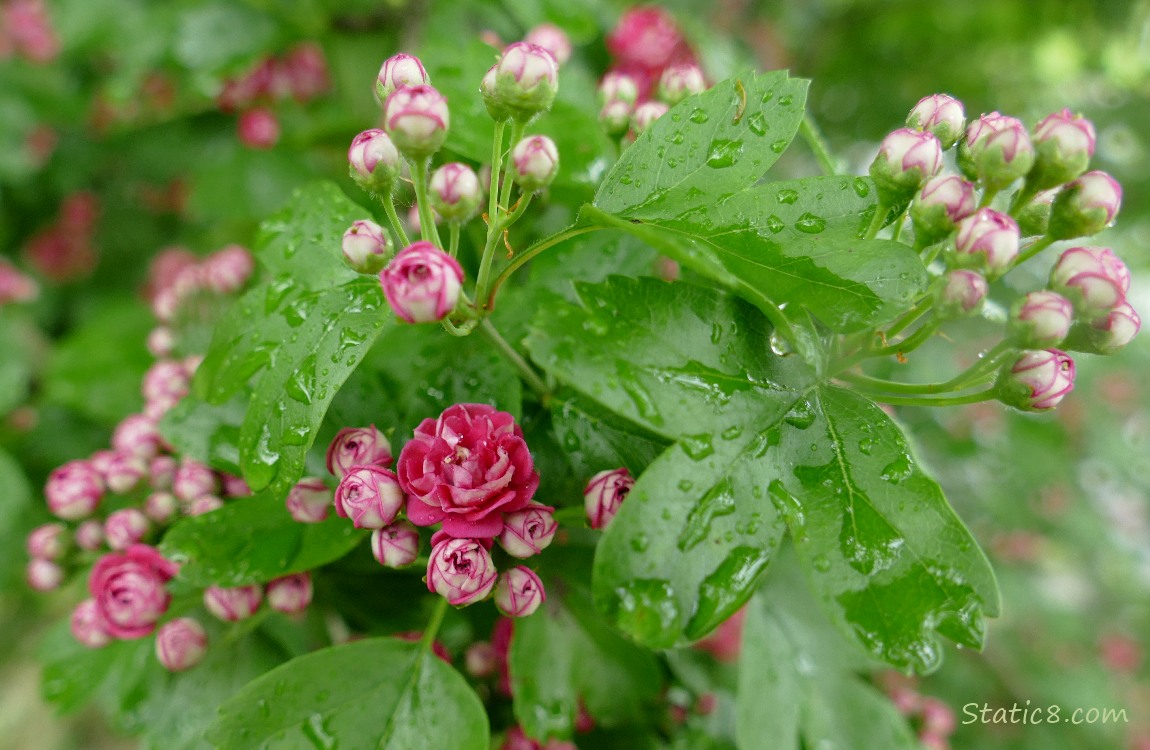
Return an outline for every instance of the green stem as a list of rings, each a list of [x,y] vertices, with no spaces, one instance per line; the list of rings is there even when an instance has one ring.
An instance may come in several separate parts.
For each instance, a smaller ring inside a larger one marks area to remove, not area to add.
[[[451,257],[456,258],[458,253],[458,248],[460,236],[460,231],[461,227],[459,222],[455,221],[451,221],[449,224],[449,246],[448,251]]]
[[[523,193],[515,209],[504,221],[504,228],[508,228],[517,222],[525,212],[530,204],[534,196],[532,193]]]
[[[891,237],[891,241],[897,241],[905,224],[905,217],[901,214],[896,219],[893,225]]]
[[[819,127],[808,113],[804,117],[800,126],[800,133],[815,156],[824,174],[832,176],[837,173],[837,161],[832,157],[827,143]]]
[[[434,215],[428,199],[428,160],[418,160],[411,163],[412,176],[416,194],[417,205],[420,221],[421,238],[426,241],[432,241],[439,249],[443,248],[434,219]]]
[[[999,188],[992,188],[988,186],[985,190],[982,198],[979,204],[979,208],[989,207],[999,191]]]
[[[926,247],[922,259],[924,267],[929,267],[945,247],[947,242],[945,240],[933,244]]]
[[[535,257],[553,246],[576,236],[605,228],[598,226],[588,226],[567,229],[538,241],[523,252],[518,254],[500,274],[492,284],[489,295],[486,301],[485,308],[489,310],[494,309],[494,301],[499,289],[506,280],[516,271]]]
[[[510,169],[507,169],[504,177],[501,194],[499,200],[499,208],[505,211],[508,209],[510,195],[514,180],[511,178]],[[514,148],[522,137],[525,129],[525,124],[516,120],[512,124],[510,139],[508,146],[509,153]]]
[[[520,354],[502,337],[488,318],[484,318],[479,325],[479,329],[504,357],[518,370],[521,377],[536,393],[545,405],[551,396],[550,390],[542,379]]]
[[[488,226],[492,227],[498,216],[497,212],[500,177],[502,169],[503,139],[505,127],[505,121],[500,121],[495,124],[493,144],[488,206]]]
[[[586,526],[586,510],[581,506],[570,506],[557,509],[553,514],[553,518],[561,524]]]
[[[429,652],[433,649],[435,639],[445,617],[449,604],[448,600],[444,598],[440,598],[421,639],[421,647],[425,650]]]
[[[385,211],[394,230],[400,241],[401,245],[400,249],[405,248],[411,243],[398,216],[390,194],[383,197],[382,201]]]
[[[865,239],[874,239],[882,228],[885,220],[891,208],[879,202],[876,206],[874,215],[865,235]]]
[[[921,396],[893,396],[885,394],[859,391],[865,395],[881,403],[892,405],[921,406],[932,406],[937,407],[978,403],[994,399],[994,389],[991,388],[968,394],[933,398]]]
[[[1036,241],[1022,251],[1013,262],[1012,267],[1016,267],[1038,254],[1053,244],[1055,240],[1049,236],[1045,236]]]
[[[892,338],[919,319],[930,310],[931,304],[925,304],[928,300],[920,300],[914,307],[897,320],[886,330],[885,335],[887,339]]]
[[[1029,204],[1032,199],[1036,196],[1038,191],[1032,189],[1028,180],[1023,186],[1015,195],[1011,203],[1008,213],[1013,217],[1017,218],[1017,214]]]

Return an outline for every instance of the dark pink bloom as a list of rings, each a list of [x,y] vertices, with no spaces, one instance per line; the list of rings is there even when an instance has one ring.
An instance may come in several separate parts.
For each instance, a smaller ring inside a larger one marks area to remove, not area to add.
[[[647,70],[661,70],[673,62],[692,58],[689,48],[674,19],[662,8],[651,5],[632,8],[624,14],[606,40],[608,49],[624,67],[633,66]]]
[[[187,670],[195,666],[203,659],[207,649],[207,634],[203,626],[194,619],[186,617],[175,619],[162,625],[156,633],[155,651],[157,658],[163,667],[169,671],[176,672]]]
[[[585,510],[590,526],[595,529],[602,529],[613,519],[635,482],[626,467],[599,472],[590,479],[584,490]]]
[[[317,44],[306,42],[298,45],[288,52],[282,62],[282,70],[286,78],[292,97],[297,101],[302,103],[314,99],[328,91],[331,86],[325,57],[323,51]]]
[[[428,588],[446,599],[454,606],[465,606],[484,599],[490,594],[496,583],[497,573],[489,553],[481,542],[471,539],[461,539],[447,538],[434,545],[429,559],[426,579]]]
[[[95,601],[100,618],[109,634],[118,639],[134,639],[151,634],[157,621],[168,608],[170,596],[164,585],[177,573],[177,566],[164,558],[154,547],[134,543],[123,552],[105,554],[93,567],[89,580],[89,591]]]
[[[388,439],[373,425],[361,428],[350,427],[341,429],[329,445],[326,455],[326,464],[328,471],[336,477],[341,478],[354,466],[376,465],[385,467],[391,464],[393,458]]]
[[[438,419],[426,419],[416,429],[414,438],[403,447],[398,464],[399,483],[409,495],[406,512],[413,523],[424,526],[442,522],[444,531],[451,536],[463,538],[492,538],[503,530],[503,514],[527,508],[540,481],[521,430],[511,415],[484,404],[457,404],[444,411]]]
[[[246,110],[240,115],[237,126],[239,138],[244,145],[254,149],[270,149],[278,142],[280,135],[280,128],[278,120],[272,111],[262,108]]]

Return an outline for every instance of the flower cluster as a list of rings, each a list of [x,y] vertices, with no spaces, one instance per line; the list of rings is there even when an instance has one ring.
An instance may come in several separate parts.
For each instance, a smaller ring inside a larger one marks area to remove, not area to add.
[[[961,102],[942,93],[924,98],[909,112],[907,126],[886,136],[870,169],[880,198],[871,237],[891,209],[911,201],[909,213],[915,234],[915,244],[928,264],[936,258],[935,312],[941,320],[975,314],[990,290],[990,284],[1055,242],[1093,235],[1114,222],[1123,196],[1117,181],[1102,171],[1087,171],[1095,146],[1095,129],[1089,121],[1066,110],[1049,115],[1029,131],[1020,120],[994,112],[968,122]],[[1075,368],[1072,358],[1059,348],[1108,355],[1124,347],[1140,329],[1140,319],[1127,300],[1131,274],[1110,247],[1078,246],[1063,251],[1052,269],[1046,288],[1025,294],[1012,305],[1006,340],[1013,358],[1002,362],[994,395],[1005,403],[1028,411],[1054,408],[1073,387]],[[944,174],[944,151],[954,148],[960,174]],[[1012,189],[1009,206],[995,207],[995,197]]]
[[[53,282],[64,282],[83,277],[91,273],[97,263],[97,254],[94,242],[94,235],[100,212],[99,201],[93,193],[79,192],[70,195],[64,200],[54,223],[30,237],[23,250],[24,260],[37,272]]]
[[[950,738],[957,726],[954,710],[941,699],[920,694],[914,678],[892,672],[881,675],[881,683],[887,695],[899,712],[913,721],[918,730],[918,737],[923,747],[929,750],[947,750],[950,746]]]

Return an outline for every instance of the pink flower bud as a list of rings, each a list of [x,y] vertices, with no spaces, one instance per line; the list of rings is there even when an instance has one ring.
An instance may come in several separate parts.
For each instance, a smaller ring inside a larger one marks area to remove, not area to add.
[[[1068,239],[1096,234],[1113,222],[1120,208],[1123,195],[1121,185],[1108,174],[1101,171],[1091,171],[1066,185],[1056,196],[1051,207],[1049,234],[1053,239]]]
[[[403,86],[390,94],[384,105],[384,128],[399,152],[412,159],[417,160],[427,158],[441,147],[446,137],[449,126],[449,112],[446,98],[430,85]]]
[[[388,234],[381,226],[370,220],[359,220],[354,222],[344,234],[342,240],[342,250],[345,263],[356,272],[366,274],[378,274],[386,265],[392,254],[391,243]]]
[[[399,153],[390,137],[383,130],[371,129],[359,133],[353,140],[348,150],[349,174],[363,189],[389,195],[399,173],[400,165]]]
[[[894,131],[887,135],[880,146],[878,154],[870,167],[870,174],[879,190],[880,198],[888,205],[910,196],[931,177],[937,174],[942,166],[942,149],[939,141],[933,134],[904,128]]]
[[[148,466],[144,458],[126,453],[114,452],[107,464],[104,476],[105,483],[109,491],[121,494],[129,492],[137,486],[148,474]]]
[[[658,85],[658,96],[671,107],[692,95],[698,94],[706,90],[706,82],[702,70],[695,64],[688,61],[671,65],[664,69]]]
[[[224,507],[225,503],[222,499],[214,495],[201,495],[185,505],[184,511],[187,516],[192,517],[206,514],[217,510]]]
[[[353,466],[375,465],[388,466],[393,460],[388,439],[373,425],[362,428],[344,428],[339,431],[327,449],[326,464],[328,471],[338,478],[342,478]]]
[[[990,188],[1001,189],[1029,172],[1035,160],[1035,152],[1027,130],[1020,120],[994,112],[977,119],[969,125],[960,158],[960,163],[972,178],[976,177]]]
[[[0,306],[12,303],[33,301],[39,294],[39,286],[32,278],[21,272],[14,266],[0,257]]]
[[[606,40],[608,50],[623,63],[647,69],[662,69],[672,62],[683,57],[686,43],[675,21],[665,9],[651,5],[632,7],[625,12]]]
[[[214,616],[226,622],[238,622],[252,616],[259,609],[263,596],[261,587],[256,585],[249,585],[230,588],[212,586],[206,589],[203,594],[203,603],[206,609]]]
[[[371,536],[371,549],[374,557],[381,565],[391,568],[400,568],[411,564],[417,559],[420,539],[416,527],[406,520],[400,520],[380,529],[376,529]]]
[[[29,534],[26,541],[26,549],[29,557],[49,560],[57,560],[62,556],[68,545],[67,530],[63,524],[57,523],[48,523],[40,526],[32,530]]]
[[[200,496],[212,494],[218,490],[218,483],[215,475],[210,467],[190,459],[184,459],[173,475],[173,491],[177,498],[185,502],[191,502]]]
[[[478,177],[470,167],[463,163],[453,162],[440,166],[432,175],[430,181],[430,199],[433,209],[446,220],[456,222],[465,222],[474,217],[483,199],[483,193],[480,187]]]
[[[243,288],[255,270],[255,262],[250,251],[239,245],[233,244],[224,247],[208,256],[202,267],[204,282],[208,289],[218,294],[232,294]]]
[[[177,466],[176,460],[172,456],[162,455],[154,458],[149,462],[149,474],[152,487],[166,490],[171,488]]]
[[[401,87],[408,86],[430,85],[430,78],[420,59],[411,55],[400,53],[386,59],[381,66],[375,85],[375,92],[379,101],[383,102],[396,90]]]
[[[121,553],[114,552],[104,555],[94,566],[89,578],[89,590],[96,603],[99,616],[109,634],[114,638],[129,639],[144,637],[152,632],[158,619],[166,612],[170,601],[165,585],[176,573],[177,567],[162,556],[154,547],[135,543]]]
[[[483,679],[494,674],[498,666],[498,656],[492,644],[485,641],[478,641],[470,645],[467,649],[464,656],[464,666],[467,673],[474,678]]]
[[[946,736],[952,734],[956,727],[956,720],[954,712],[947,704],[936,698],[928,698],[923,700],[922,709],[922,717],[924,732]]]
[[[559,154],[555,144],[548,136],[536,135],[522,139],[511,151],[511,157],[515,181],[526,192],[532,192],[542,189],[552,182],[559,170]]]
[[[1095,150],[1096,136],[1094,126],[1090,121],[1071,113],[1070,109],[1064,109],[1048,116],[1036,125],[1033,135],[1033,143],[1036,153],[1035,165],[1027,177],[1028,184],[1034,189],[1041,190],[1053,188],[1079,176],[1084,172]]]
[[[923,242],[918,243],[924,246],[942,238],[953,230],[958,222],[974,213],[977,207],[973,185],[957,175],[938,175],[928,180],[922,187],[910,209],[911,217],[914,223],[916,233],[922,235]]]
[[[179,510],[179,505],[175,496],[168,492],[161,491],[149,494],[145,502],[144,513],[148,519],[162,525],[168,524],[176,515]]]
[[[494,96],[501,106],[511,112],[513,116],[522,121],[526,121],[550,109],[558,89],[558,63],[552,53],[542,47],[526,42],[516,42],[506,48],[495,69]]]
[[[397,472],[402,488],[408,493],[407,516],[415,525],[428,526],[442,521],[444,531],[453,537],[491,539],[503,531],[503,515],[527,508],[538,486],[539,478],[521,429],[510,414],[483,404],[457,404],[448,408],[436,419],[426,419],[416,428],[414,437],[402,449],[397,465]]]
[[[737,661],[741,652],[743,631],[746,614],[746,608],[741,608],[720,624],[712,634],[694,644],[695,649],[709,653],[719,662],[730,663]]]
[[[566,33],[556,25],[549,23],[543,23],[532,28],[525,36],[523,41],[542,48],[551,53],[558,65],[562,65],[570,58],[572,51],[571,43]]]
[[[457,261],[430,242],[417,241],[400,252],[380,274],[381,285],[390,306],[398,317],[409,323],[437,322],[448,316],[454,309],[459,299],[463,281],[463,270]]]
[[[139,510],[135,508],[124,508],[110,514],[104,524],[104,531],[108,546],[114,550],[125,550],[130,546],[140,541],[150,529],[150,524],[146,516]]]
[[[909,113],[906,122],[908,128],[930,132],[939,140],[941,147],[945,150],[951,148],[963,133],[965,122],[965,110],[960,101],[946,94],[935,94],[922,98]]]
[[[603,529],[613,519],[635,482],[626,467],[616,469],[601,471],[590,479],[584,491],[585,510],[590,526],[595,529]]]
[[[101,619],[97,603],[92,599],[86,599],[76,606],[72,613],[70,620],[70,627],[73,637],[80,643],[89,648],[100,648],[109,644],[112,638]]]
[[[89,519],[80,524],[77,528],[75,534],[75,541],[78,547],[87,551],[94,551],[99,549],[104,543],[104,536],[103,523],[96,519]]]
[[[328,516],[333,499],[332,492],[319,477],[302,478],[289,492],[286,499],[286,506],[293,519],[300,523],[319,523],[325,520]]]
[[[599,121],[608,135],[617,138],[625,134],[630,127],[635,105],[619,99],[606,101],[599,113]]]
[[[539,553],[550,544],[558,528],[558,524],[553,517],[553,508],[537,503],[533,503],[522,510],[505,514],[503,530],[498,538],[500,544],[509,555],[518,558],[526,558]]]
[[[230,498],[250,497],[253,493],[244,478],[228,474],[221,474],[221,480],[223,487],[223,495]]]
[[[314,43],[301,43],[294,48],[284,57],[283,66],[293,98],[302,104],[321,95],[330,89],[330,83],[326,61],[322,49]]]
[[[405,497],[394,472],[374,465],[354,466],[343,476],[335,492],[334,504],[338,517],[352,518],[355,528],[380,529],[392,523],[399,511],[403,508]]]
[[[64,577],[64,572],[60,565],[51,560],[40,558],[33,558],[26,565],[26,580],[29,586],[36,591],[45,592],[53,590],[59,587]]]
[[[669,109],[665,103],[652,100],[639,105],[635,109],[632,119],[632,126],[637,136],[647,130],[653,123],[665,114]]]
[[[246,146],[253,149],[270,149],[278,142],[280,135],[280,128],[278,120],[272,111],[262,108],[255,108],[244,112],[240,115],[237,126],[238,135],[241,142]]]
[[[1130,285],[1130,273],[1125,265],[1108,247],[1074,247],[1063,252],[1050,273],[1050,287],[1070,299],[1078,312],[1090,318],[1108,311],[1124,301]]]
[[[142,459],[150,459],[158,453],[163,442],[155,420],[143,414],[135,414],[127,417],[119,423],[114,431],[112,439],[112,445],[116,452],[136,456]]]
[[[499,575],[495,591],[495,603],[500,612],[510,617],[526,617],[535,612],[546,597],[543,584],[534,571],[524,566],[518,566]]]
[[[496,583],[497,573],[489,553],[480,542],[470,539],[445,538],[433,547],[429,560],[426,579],[428,589],[445,598],[453,606],[465,606],[484,599],[490,594]]]
[[[1044,290],[1029,293],[1019,300],[1012,309],[1008,328],[1011,337],[1019,346],[1031,349],[1054,346],[1062,342],[1068,335],[1074,319],[1073,305],[1068,299],[1055,292]]]
[[[161,360],[151,366],[145,374],[142,383],[141,392],[147,402],[160,405],[164,411],[172,407],[190,391],[190,376],[182,363],[174,360]]]
[[[1090,343],[1090,350],[1102,354],[1113,354],[1127,345],[1139,332],[1141,324],[1140,316],[1128,302],[1121,302],[1104,316],[1091,322],[1086,332]]]
[[[955,245],[956,255],[955,262],[960,266],[986,270],[992,277],[1008,270],[1019,252],[1020,232],[1014,220],[1009,216],[989,208],[983,208],[959,222]]]
[[[942,284],[938,287],[937,312],[941,319],[957,318],[972,314],[980,307],[989,290],[988,284],[983,276],[975,271],[960,269],[947,272],[942,278]]]
[[[200,663],[207,652],[207,633],[203,626],[195,619],[184,617],[175,619],[162,625],[156,633],[155,652],[158,660],[165,669],[172,672],[186,671]]]
[[[101,450],[93,453],[88,460],[91,466],[99,473],[101,480],[105,477],[112,462],[116,455],[115,451],[107,450]]]
[[[313,589],[311,577],[309,573],[304,572],[275,579],[267,584],[265,594],[268,604],[272,609],[285,614],[294,615],[305,611],[312,601]]]
[[[49,510],[58,517],[65,520],[80,520],[92,514],[99,507],[103,494],[104,488],[101,476],[89,462],[81,460],[74,460],[50,472],[44,492]]]
[[[157,358],[162,358],[170,356],[175,346],[175,338],[171,330],[165,326],[158,326],[149,332],[146,342],[146,346],[150,354]]]
[[[638,86],[632,77],[624,73],[616,71],[611,71],[604,75],[598,87],[598,95],[601,104],[605,105],[609,102],[616,101],[624,102],[633,106],[637,103],[638,95]]]
[[[997,385],[998,397],[1002,402],[1025,411],[1037,411],[1053,409],[1074,388],[1075,368],[1073,359],[1064,352],[1054,349],[1024,351],[1016,361],[1002,370]]]

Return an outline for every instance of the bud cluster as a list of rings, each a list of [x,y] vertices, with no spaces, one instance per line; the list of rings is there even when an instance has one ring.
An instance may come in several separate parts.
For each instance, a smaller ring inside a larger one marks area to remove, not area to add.
[[[88,192],[76,192],[65,198],[53,224],[33,235],[24,246],[23,257],[27,264],[39,274],[52,282],[65,282],[88,276],[93,270],[97,262],[97,253],[94,238],[101,207],[96,196]]]

